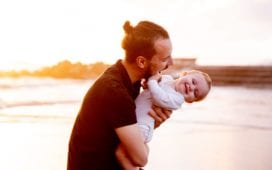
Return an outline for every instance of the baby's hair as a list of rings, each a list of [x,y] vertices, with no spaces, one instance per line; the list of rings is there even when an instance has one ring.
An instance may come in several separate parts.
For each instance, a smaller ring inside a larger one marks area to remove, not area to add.
[[[208,85],[210,91],[212,84],[212,80],[208,74],[204,72],[197,70],[189,70],[187,71],[181,72],[181,76],[183,76],[191,74],[201,74],[204,78],[206,81]]]

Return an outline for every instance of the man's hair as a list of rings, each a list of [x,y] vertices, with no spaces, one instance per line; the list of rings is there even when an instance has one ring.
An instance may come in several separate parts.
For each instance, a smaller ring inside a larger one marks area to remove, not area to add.
[[[150,60],[156,53],[154,46],[155,41],[161,38],[164,39],[168,39],[169,35],[167,31],[162,27],[161,26],[149,21],[142,21],[138,23],[135,27],[131,26],[130,22],[126,21],[123,26],[124,32],[125,30],[125,35],[122,42],[122,47],[125,51],[125,60],[130,63],[136,62],[135,61],[138,56],[142,56]]]

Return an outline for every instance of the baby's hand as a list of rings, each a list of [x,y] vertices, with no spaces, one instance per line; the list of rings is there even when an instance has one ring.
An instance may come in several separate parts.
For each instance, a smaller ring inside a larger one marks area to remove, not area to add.
[[[141,81],[141,85],[143,89],[147,89],[148,87],[146,79],[142,79]]]
[[[156,80],[156,81],[160,80],[162,75],[159,73],[158,73],[154,75],[149,78],[149,80]]]

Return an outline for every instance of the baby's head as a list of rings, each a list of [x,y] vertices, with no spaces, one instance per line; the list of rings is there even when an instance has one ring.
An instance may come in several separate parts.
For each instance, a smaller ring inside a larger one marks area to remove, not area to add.
[[[189,70],[191,71],[186,71],[182,73],[180,78],[178,79],[177,80],[175,86],[175,90],[179,92],[183,95],[186,102],[191,103],[197,101],[199,101],[205,98],[209,92],[211,88],[211,81],[212,83],[210,76],[206,73],[200,71],[194,70]]]

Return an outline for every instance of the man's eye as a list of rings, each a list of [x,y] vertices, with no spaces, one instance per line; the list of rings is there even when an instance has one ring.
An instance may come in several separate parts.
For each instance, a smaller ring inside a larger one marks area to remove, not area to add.
[[[163,57],[162,61],[165,62],[169,60],[171,56],[168,56],[164,58]]]
[[[162,62],[163,61],[164,62],[168,60],[168,56],[167,58],[163,58]]]

